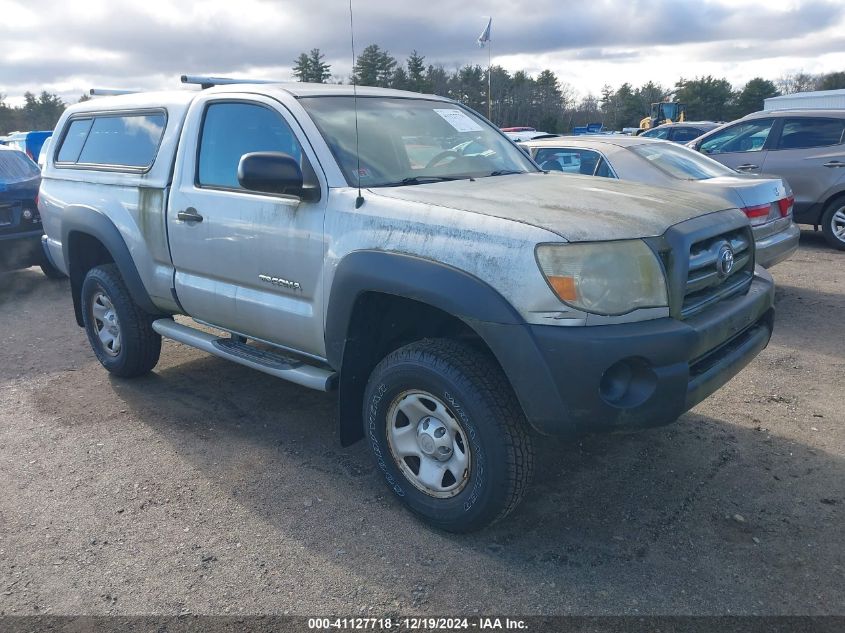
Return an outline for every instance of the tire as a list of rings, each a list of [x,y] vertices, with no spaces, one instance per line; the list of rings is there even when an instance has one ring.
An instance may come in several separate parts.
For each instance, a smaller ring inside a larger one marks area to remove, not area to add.
[[[54,280],[59,280],[67,278],[63,273],[49,262],[45,259],[40,265],[40,267],[44,275],[49,279]]]
[[[829,245],[838,250],[845,250],[845,198],[841,197],[830,202],[824,212],[821,219],[823,234]]]
[[[92,268],[87,274],[83,282],[81,292],[81,304],[86,332],[90,343],[100,363],[112,374],[125,378],[141,376],[152,370],[158,362],[161,348],[161,338],[152,328],[152,317],[134,304],[115,264],[109,264]]]
[[[443,339],[427,339],[404,346],[385,357],[372,372],[365,391],[364,408],[364,431],[379,470],[390,489],[412,512],[431,525],[450,532],[468,532],[480,529],[507,516],[520,502],[530,482],[533,466],[533,451],[524,415],[508,382],[492,358],[461,343]]]

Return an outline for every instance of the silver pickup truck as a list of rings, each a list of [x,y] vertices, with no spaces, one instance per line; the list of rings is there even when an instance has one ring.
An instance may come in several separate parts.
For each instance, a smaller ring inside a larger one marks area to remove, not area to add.
[[[163,336],[313,389],[339,392],[339,435],[344,446],[364,438],[387,485],[412,511],[434,526],[451,531],[475,530],[510,513],[524,495],[532,472],[532,432],[562,436],[667,424],[718,389],[767,345],[773,328],[773,282],[754,262],[754,243],[746,216],[715,198],[637,185],[543,172],[493,125],[459,104],[446,98],[379,89],[332,85],[231,83],[201,89],[99,98],[70,107],[59,121],[45,165],[39,200],[49,258],[70,277],[75,313],[103,367],[127,379],[155,368]]]

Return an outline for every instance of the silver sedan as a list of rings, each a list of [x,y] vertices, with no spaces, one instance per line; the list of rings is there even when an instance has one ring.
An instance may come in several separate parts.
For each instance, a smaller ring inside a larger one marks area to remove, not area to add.
[[[692,150],[666,141],[620,136],[592,136],[560,137],[521,143],[543,169],[583,175],[615,178],[715,195],[725,199],[730,206],[740,208],[749,218],[755,239],[757,264],[770,267],[788,258],[798,247],[800,231],[792,219],[794,197],[788,184],[780,178],[742,174]]]

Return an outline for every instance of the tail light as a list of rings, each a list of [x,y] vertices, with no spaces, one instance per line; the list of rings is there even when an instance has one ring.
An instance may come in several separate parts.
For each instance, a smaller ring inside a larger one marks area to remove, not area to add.
[[[763,204],[765,205],[760,205],[745,207],[742,210],[748,218],[752,226],[758,226],[766,223],[768,220],[772,205],[770,204]]]
[[[752,226],[759,226],[779,218],[783,218],[791,216],[793,210],[794,200],[794,195],[790,195],[771,203],[745,207],[742,210],[748,218]]]

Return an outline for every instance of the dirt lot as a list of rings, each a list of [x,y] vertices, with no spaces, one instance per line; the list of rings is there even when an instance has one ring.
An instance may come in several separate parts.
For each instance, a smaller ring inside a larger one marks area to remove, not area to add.
[[[409,614],[845,614],[845,408],[841,378],[845,372],[845,254],[828,250],[820,236],[805,230],[798,255],[772,270],[778,284],[776,333],[769,347],[738,377],[671,427],[630,435],[591,437],[575,443],[539,441],[536,484],[515,517],[481,533],[459,537],[432,531],[416,521],[389,496],[362,444],[342,450],[337,443],[333,396],[309,391],[167,341],[155,373],[135,381],[112,380],[92,356],[84,332],[74,324],[67,282],[49,282],[36,268],[0,276],[0,614],[178,614],[182,613]]]

